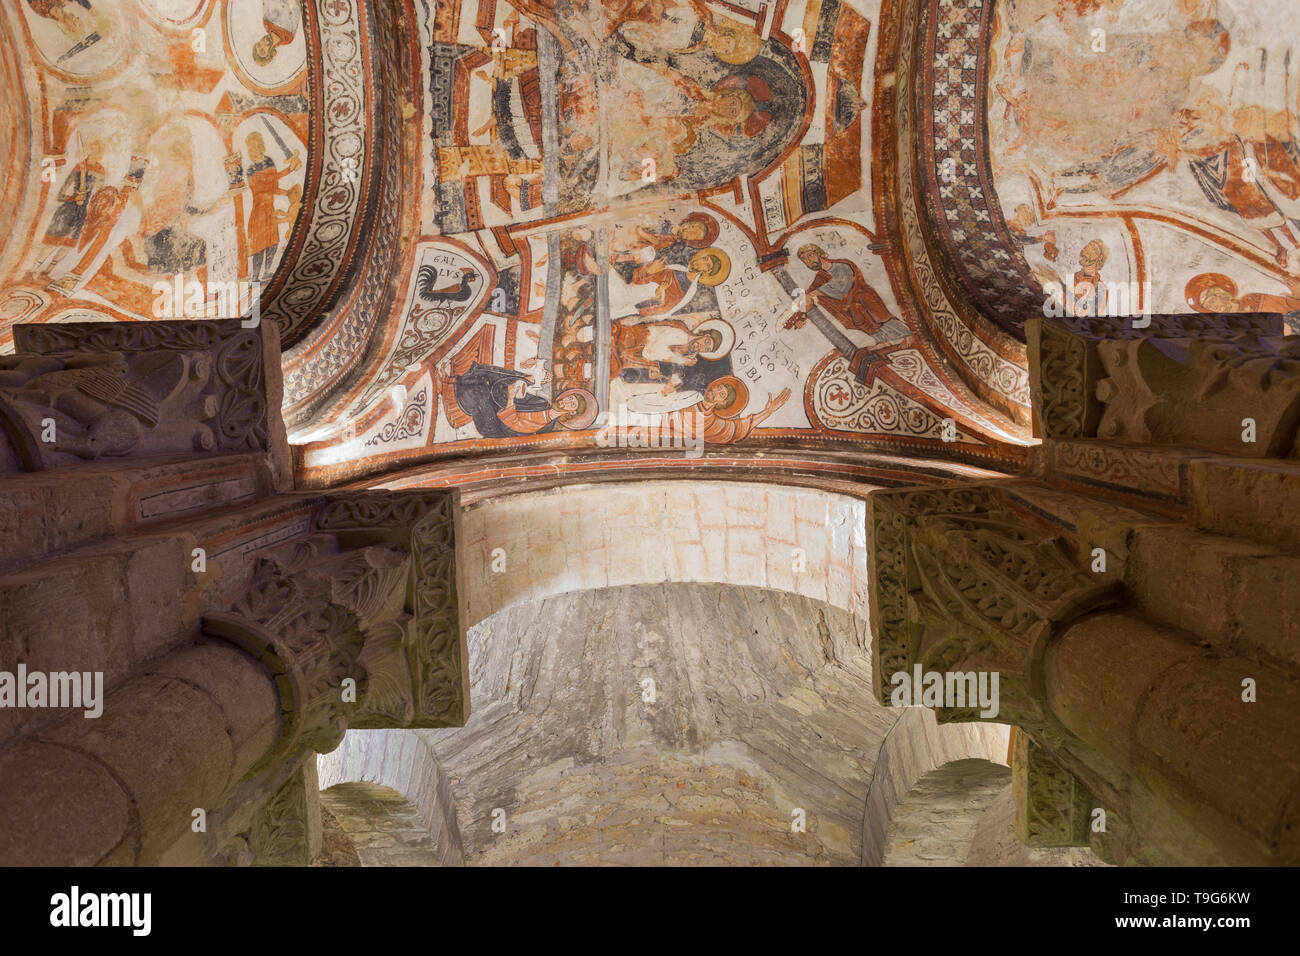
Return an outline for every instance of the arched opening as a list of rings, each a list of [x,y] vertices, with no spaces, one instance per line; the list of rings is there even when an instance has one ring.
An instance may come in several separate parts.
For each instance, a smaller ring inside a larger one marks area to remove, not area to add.
[[[346,833],[362,832],[361,827],[368,822],[377,824],[370,832],[383,833],[398,822],[392,818],[399,816],[402,830],[425,853],[420,863],[404,863],[378,853],[368,859],[388,861],[367,863],[364,857],[356,865],[426,865],[457,866],[463,863],[460,838],[449,784],[428,745],[421,736],[408,731],[350,730],[337,750],[319,757],[317,767],[323,812],[329,809]],[[401,814],[395,812],[392,799],[370,800],[375,788],[402,801]],[[366,800],[388,807],[383,812],[367,804]],[[353,818],[352,830],[343,824]]]
[[[894,809],[886,842],[882,866],[922,866],[959,865],[965,861],[983,813],[999,794],[1010,785],[1010,769],[991,761],[978,759],[963,759],[950,762],[927,773],[917,782]]]
[[[892,814],[926,773],[951,760],[1007,761],[1008,728],[994,724],[936,724],[929,710],[883,708],[873,696],[866,606],[865,502],[852,495],[756,482],[640,482],[596,484],[489,498],[464,506],[458,529],[458,571],[468,636],[472,711],[463,729],[350,732],[339,750],[321,759],[321,787],[347,780],[382,782],[403,794],[466,864],[881,864]],[[968,847],[972,827],[964,820],[940,822],[931,838]]]
[[[884,866],[893,821],[898,809],[922,779],[950,762],[976,760],[992,766],[1008,767],[1010,727],[994,723],[937,723],[932,711],[917,706],[899,710],[899,718],[882,745],[866,802],[862,862],[866,866]]]
[[[335,784],[320,795],[323,829],[322,866],[441,866],[443,857],[435,838],[429,831],[419,809],[393,788],[374,783],[357,781]]]

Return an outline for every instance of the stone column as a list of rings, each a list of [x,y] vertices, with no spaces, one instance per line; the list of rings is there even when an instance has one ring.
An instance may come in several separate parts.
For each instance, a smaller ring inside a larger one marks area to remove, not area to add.
[[[0,759],[0,802],[9,818],[23,822],[0,831],[0,865],[129,865],[150,862],[193,823],[195,810],[211,811],[275,742],[282,726],[273,676],[255,660],[232,646],[213,642],[189,647],[169,655],[147,674],[131,679],[108,695],[97,720],[73,715],[34,739],[22,741]]]
[[[1241,658],[1217,657],[1181,639],[1178,633],[1119,610],[1094,613],[1078,620],[1046,646],[1043,662],[1045,700],[1053,715],[1111,767],[1128,777],[1129,822],[1151,846],[1164,849],[1165,858],[1149,862],[1254,865],[1300,863],[1300,737],[1295,728],[1300,709],[1300,686],[1288,673]],[[1243,681],[1254,681],[1255,700],[1247,700]]]
[[[990,716],[950,699],[937,708],[939,721],[989,719],[1013,723],[1025,731],[1017,767],[1020,835],[1033,845],[1078,845],[1085,841],[1117,861],[1174,864],[1294,864],[1300,862],[1300,735],[1295,728],[1300,688],[1294,668],[1206,650],[1188,633],[1149,619],[1131,607],[1121,578],[1080,564],[1066,535],[1030,508],[1062,507],[1062,494],[1032,481],[877,492],[869,498],[872,574],[871,607],[878,698],[889,704],[894,674],[987,672],[1000,675],[999,712]],[[1105,831],[1094,830],[1098,809],[1105,812]]]
[[[19,743],[0,758],[0,805],[27,824],[0,832],[0,865],[149,864],[189,829],[197,814],[220,809],[242,780],[337,747],[350,721],[373,727],[445,726],[463,721],[468,709],[454,575],[451,500],[446,492],[326,497],[318,504],[314,533],[266,552],[255,562],[248,590],[230,606],[204,614],[201,643],[181,647],[108,693],[97,720],[75,715]],[[256,853],[270,863],[286,859],[282,834],[274,852]]]
[[[468,712],[466,661],[456,582],[453,497],[449,492],[294,494],[280,406],[280,359],[275,327],[230,321],[21,325],[15,332],[19,355],[0,357],[0,522],[8,533],[0,548],[0,670],[9,682],[20,669],[101,681],[93,718],[8,700],[0,715],[0,806],[25,826],[0,830],[0,865],[300,860],[288,819],[303,802],[286,789],[286,773],[336,746],[348,727],[442,727],[462,724]]]

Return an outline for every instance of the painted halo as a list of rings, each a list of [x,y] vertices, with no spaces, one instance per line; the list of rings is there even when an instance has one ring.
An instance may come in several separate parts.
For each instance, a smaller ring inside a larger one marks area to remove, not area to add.
[[[709,287],[718,285],[725,281],[730,274],[731,268],[730,256],[721,248],[715,246],[699,250],[692,258],[692,262],[697,256],[713,256],[719,260],[721,268],[710,276],[700,275],[698,279],[699,285]]]
[[[1187,304],[1197,311],[1204,312],[1210,311],[1200,303],[1202,295],[1207,291],[1214,288],[1219,288],[1224,290],[1231,296],[1235,298],[1238,292],[1238,287],[1235,281],[1226,275],[1218,273],[1203,273],[1192,278],[1185,287],[1185,297]]]
[[[578,397],[582,404],[582,408],[572,418],[559,420],[561,427],[573,431],[577,431],[585,429],[592,425],[599,413],[598,403],[593,393],[585,388],[570,388],[560,393],[555,399],[551,407],[555,407],[563,399],[570,396]]]
[[[721,418],[733,418],[742,413],[747,405],[749,400],[748,388],[742,380],[734,376],[723,376],[709,384],[710,389],[719,385],[729,386],[735,394],[735,398],[729,405],[716,407],[713,412]]]
[[[730,353],[735,344],[736,336],[734,328],[727,321],[720,319],[711,319],[701,323],[693,332],[697,335],[713,330],[718,331],[721,337],[719,346],[715,349],[698,353],[701,358],[713,360],[719,359]]]

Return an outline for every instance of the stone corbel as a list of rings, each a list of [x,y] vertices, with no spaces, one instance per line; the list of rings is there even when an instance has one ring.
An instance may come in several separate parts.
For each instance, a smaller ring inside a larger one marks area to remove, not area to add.
[[[314,757],[310,757],[290,775],[286,781],[259,810],[248,832],[239,839],[246,847],[242,860],[237,856],[231,862],[263,866],[309,866],[319,847],[321,827],[318,790]]]

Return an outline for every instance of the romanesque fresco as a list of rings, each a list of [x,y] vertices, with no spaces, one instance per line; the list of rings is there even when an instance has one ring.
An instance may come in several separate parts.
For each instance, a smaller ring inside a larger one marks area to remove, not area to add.
[[[1294,49],[1296,4],[1280,0],[998,0],[992,25],[987,110],[991,160],[1001,213],[1034,280],[1045,290],[1063,290],[1058,307],[1073,313],[1292,311],[1300,308],[1300,50]]]
[[[0,0],[0,22],[24,62],[22,84],[0,108],[16,142],[28,143],[27,155],[11,151],[3,201],[16,214],[0,265],[0,346],[8,350],[14,323],[95,319],[212,318],[247,315],[276,271],[303,203],[309,105],[302,5],[296,0]]]
[[[960,390],[898,306],[883,260],[871,203],[870,113],[880,9],[875,0],[786,2],[527,0],[420,1],[425,142],[420,241],[384,356],[338,416],[349,426],[304,433],[307,465],[534,445],[661,447],[678,442],[726,445],[757,438],[892,439],[980,448],[1017,438],[1016,430]]]

